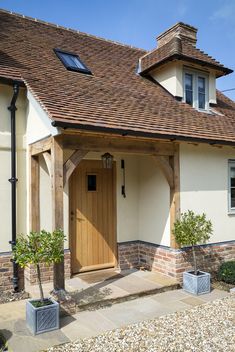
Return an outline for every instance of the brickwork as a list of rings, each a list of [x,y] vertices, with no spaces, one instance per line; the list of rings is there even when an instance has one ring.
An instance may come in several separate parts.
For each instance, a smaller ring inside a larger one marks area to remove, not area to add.
[[[12,291],[13,289],[12,279],[13,275],[13,265],[11,261],[12,256],[10,252],[5,254],[0,254],[0,293],[3,292]],[[20,267],[18,272],[19,278],[19,288],[22,289],[24,288],[24,278],[23,271]]]
[[[0,293],[3,292],[12,291],[13,289],[12,279],[13,275],[13,266],[11,260],[11,253],[0,254]],[[24,279],[28,284],[32,285],[37,283],[37,276],[36,271],[33,265],[32,265],[24,270],[20,268],[18,269],[19,285],[19,289],[24,289]],[[49,267],[42,263],[41,268],[42,282],[48,282],[53,281],[53,267],[49,265]],[[66,250],[65,253],[65,278],[70,278],[71,274],[70,263],[70,251]]]
[[[191,248],[187,248],[182,250],[175,250],[167,247],[155,245],[150,243],[139,241],[132,241],[134,242],[119,243],[118,247],[119,259],[119,265],[121,269],[125,269],[135,267],[139,265],[146,267],[146,268],[175,278],[180,281],[182,281],[182,273],[186,270],[191,270],[193,265]],[[200,246],[196,248],[197,255],[198,267],[202,270],[210,272],[214,276],[222,262],[235,259],[235,241],[231,242]]]
[[[118,246],[118,264],[121,270],[122,269],[126,269],[133,268],[139,265],[139,245],[137,241],[135,241],[133,242],[119,243]]]
[[[51,265],[49,266],[45,264],[40,264],[41,279],[43,283],[52,282],[53,280],[53,266]],[[26,268],[25,269],[24,273],[26,282],[30,285],[34,285],[38,283],[36,268],[34,265],[31,265]],[[64,261],[65,275],[65,279],[70,278],[71,276],[71,266],[70,261],[71,263],[71,258],[70,251],[66,250],[64,254]]]

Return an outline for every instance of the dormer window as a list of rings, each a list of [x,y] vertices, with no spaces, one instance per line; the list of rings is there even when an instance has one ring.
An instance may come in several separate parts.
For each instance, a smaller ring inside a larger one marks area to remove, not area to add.
[[[57,49],[54,50],[58,57],[67,69],[71,71],[76,71],[87,74],[91,74],[91,72],[81,60],[78,55],[77,55],[73,53],[67,52]]]
[[[184,101],[188,104],[199,110],[208,110],[209,106],[208,93],[208,76],[205,75],[195,71],[184,71]]]

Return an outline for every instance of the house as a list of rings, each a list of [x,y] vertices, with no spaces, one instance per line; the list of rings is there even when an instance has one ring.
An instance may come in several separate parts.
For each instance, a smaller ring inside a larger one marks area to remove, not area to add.
[[[29,268],[22,273],[11,260],[11,247],[15,242],[15,235],[33,230],[63,228],[66,235],[64,263],[56,266],[54,277],[55,287],[63,287],[65,278],[76,273],[113,267],[128,268],[140,265],[180,280],[184,270],[190,267],[190,248],[179,249],[172,233],[173,224],[180,214],[190,209],[198,213],[205,212],[213,224],[214,231],[209,244],[199,247],[200,267],[214,272],[221,262],[235,258],[235,103],[216,89],[216,79],[233,72],[196,47],[197,29],[184,23],[178,23],[158,36],[156,48],[149,52],[2,10],[0,14],[0,136],[0,203],[1,225],[0,260],[0,291],[12,289],[12,275],[14,287],[21,285],[23,274],[27,283],[34,284],[36,279],[34,268]],[[43,281],[53,280],[53,268],[43,268]]]

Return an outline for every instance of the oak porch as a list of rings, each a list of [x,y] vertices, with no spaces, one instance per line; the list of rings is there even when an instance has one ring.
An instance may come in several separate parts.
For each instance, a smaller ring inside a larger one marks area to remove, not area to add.
[[[54,229],[63,228],[63,189],[75,169],[89,151],[98,152],[102,153],[107,151],[112,152],[119,152],[131,154],[150,155],[164,174],[170,189],[170,209],[171,247],[176,249],[176,245],[172,231],[173,225],[180,212],[180,194],[179,171],[179,146],[176,142],[144,139],[133,137],[124,137],[112,135],[105,135],[86,133],[82,133],[71,131],[68,131],[56,137],[50,137],[32,144],[29,149],[30,181],[30,229],[37,232],[40,228],[39,186],[40,185],[39,176],[39,156],[42,155],[47,166],[50,177],[51,183],[52,215],[52,225]],[[63,262],[54,266],[54,289],[64,289],[64,264]],[[63,159],[63,153],[64,149],[71,149],[75,151],[65,163]]]

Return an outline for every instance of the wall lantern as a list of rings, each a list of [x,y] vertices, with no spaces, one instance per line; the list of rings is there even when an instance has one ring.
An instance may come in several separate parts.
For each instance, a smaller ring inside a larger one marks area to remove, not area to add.
[[[111,154],[107,153],[106,153],[101,156],[101,157],[103,165],[103,168],[110,169],[112,168],[113,160],[113,156]]]

